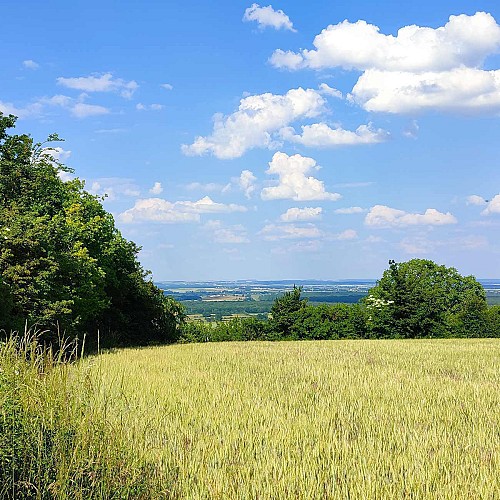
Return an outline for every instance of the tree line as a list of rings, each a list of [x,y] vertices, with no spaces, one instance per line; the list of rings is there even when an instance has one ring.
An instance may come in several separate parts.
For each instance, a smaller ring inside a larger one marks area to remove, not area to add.
[[[390,261],[389,267],[368,295],[357,304],[323,304],[314,306],[301,296],[301,289],[297,287],[274,300],[269,320],[235,319],[227,323],[186,322],[184,307],[154,285],[149,272],[143,269],[137,258],[140,247],[124,238],[116,227],[112,216],[102,207],[102,198],[88,193],[80,179],[64,181],[60,173],[71,171],[56,159],[51,144],[61,139],[52,134],[45,143],[36,143],[28,134],[12,135],[7,131],[14,127],[17,118],[0,114],[0,329],[22,331],[26,325],[37,328],[46,340],[53,343],[63,334],[67,337],[86,337],[88,344],[112,346],[195,341],[372,338],[485,337],[500,337],[500,306],[487,307],[484,288],[471,276],[463,277],[454,269],[439,265],[429,260],[416,259],[401,263]]]
[[[272,307],[269,320],[263,321],[251,318],[235,319],[225,323],[215,323],[191,322],[183,325],[178,341],[189,342],[242,340],[300,340],[410,338],[447,338],[500,337],[500,306],[488,306],[483,288],[473,276],[463,277],[454,269],[439,265],[430,260],[414,259],[400,264],[392,261],[382,277],[363,299],[356,304],[346,304],[342,303],[314,305],[309,304],[307,298],[301,298],[301,287],[296,287],[276,299]]]
[[[45,143],[36,143],[28,134],[10,135],[7,131],[15,126],[16,117],[0,114],[0,327],[5,331],[16,330],[21,332],[26,324],[42,332],[45,339],[54,343],[61,334],[72,337],[87,335],[87,345],[95,344],[99,335],[104,345],[138,344],[151,341],[170,342],[175,340],[178,326],[183,317],[183,309],[176,301],[165,296],[153,283],[148,272],[143,269],[137,258],[139,247],[124,238],[115,226],[113,217],[102,206],[102,199],[85,191],[83,182],[78,179],[63,181],[60,173],[71,171],[55,158],[52,142],[60,140],[54,133]]]

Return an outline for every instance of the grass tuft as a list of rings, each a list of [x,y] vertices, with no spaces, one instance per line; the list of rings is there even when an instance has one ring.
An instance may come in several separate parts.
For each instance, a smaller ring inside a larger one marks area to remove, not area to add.
[[[111,411],[111,400],[99,397],[99,380],[90,375],[88,361],[84,370],[82,360],[76,359],[76,345],[66,344],[56,352],[40,343],[37,332],[27,332],[21,336],[13,334],[0,344],[0,499],[87,499],[162,498],[164,487],[158,465],[147,461],[127,447],[122,429],[114,427],[107,418]]]

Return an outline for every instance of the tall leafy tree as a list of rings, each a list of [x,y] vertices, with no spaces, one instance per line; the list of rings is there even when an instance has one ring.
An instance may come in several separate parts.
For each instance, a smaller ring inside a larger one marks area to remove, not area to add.
[[[55,159],[51,153],[50,142],[60,139],[55,135],[49,136],[48,143],[35,143],[29,135],[9,135],[7,130],[15,125],[15,117],[0,114],[0,297],[5,297],[5,311],[0,308],[0,328],[20,328],[25,321],[53,331],[57,329],[73,334],[88,333],[91,340],[100,330],[103,342],[109,344],[175,340],[178,324],[184,317],[182,307],[155,287],[137,259],[138,246],[123,238],[115,226],[113,218],[102,206],[101,199],[85,191],[83,182],[78,179],[65,182],[60,178],[60,172],[70,170]]]
[[[286,338],[291,336],[293,326],[297,318],[297,314],[307,306],[307,299],[301,298],[301,294],[302,288],[294,285],[293,290],[285,292],[282,296],[277,298],[274,302],[270,310],[271,316],[271,328],[279,338]]]
[[[482,317],[487,308],[485,292],[481,284],[472,276],[461,276],[456,269],[446,267],[425,259],[414,259],[404,263],[389,262],[389,267],[364,300],[368,313],[368,325],[374,336],[410,338],[455,335],[460,334],[459,330],[466,331],[471,328],[479,328],[482,323]]]

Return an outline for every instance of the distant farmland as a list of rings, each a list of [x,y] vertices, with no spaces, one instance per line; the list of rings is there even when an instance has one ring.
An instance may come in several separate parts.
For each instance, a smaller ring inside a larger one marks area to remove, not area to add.
[[[327,303],[356,303],[367,295],[369,289],[376,284],[376,280],[342,280],[334,281],[302,280],[285,280],[283,281],[225,281],[203,282],[161,282],[155,283],[168,295],[183,303],[186,309],[187,314],[196,319],[217,320],[234,315],[253,316],[265,318],[269,312],[274,300],[295,285],[303,287],[302,296],[314,304]],[[486,291],[487,300],[490,305],[500,304],[500,279],[496,280],[479,280],[483,285]]]

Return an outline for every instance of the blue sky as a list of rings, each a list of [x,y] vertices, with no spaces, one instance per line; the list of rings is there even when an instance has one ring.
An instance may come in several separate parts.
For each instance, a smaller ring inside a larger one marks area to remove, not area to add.
[[[2,3],[0,111],[19,115],[17,130],[41,140],[54,131],[66,139],[57,153],[94,194],[108,194],[104,203],[123,235],[142,246],[140,260],[156,280],[248,279],[379,278],[390,259],[428,258],[481,278],[500,277],[500,174],[499,163],[500,109],[500,6],[494,1],[279,2],[255,4],[239,1],[197,2],[23,1]]]

